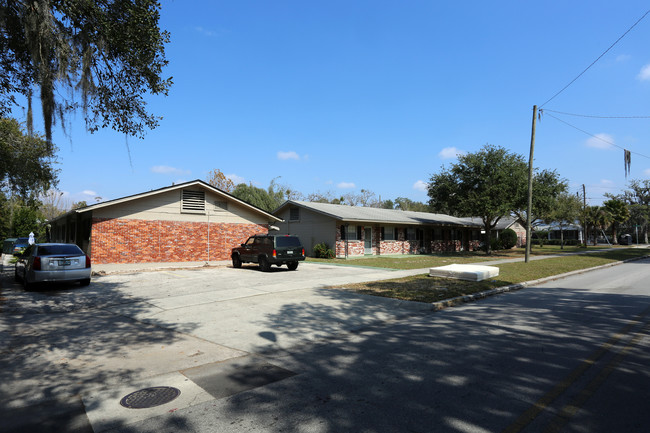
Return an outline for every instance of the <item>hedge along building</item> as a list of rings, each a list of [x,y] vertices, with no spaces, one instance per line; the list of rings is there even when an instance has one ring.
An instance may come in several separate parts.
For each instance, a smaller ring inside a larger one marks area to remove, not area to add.
[[[200,180],[196,180],[73,210],[51,221],[51,241],[77,243],[97,264],[118,263],[174,262],[229,260],[231,248],[238,246],[252,234],[267,233],[270,225],[277,223],[281,219]]]
[[[468,251],[477,250],[480,244],[481,224],[443,214],[329,204],[289,200],[276,209],[273,213],[283,220],[278,226],[281,234],[291,234],[299,237],[309,254],[313,253],[315,244],[324,243],[334,250],[337,257],[344,257],[370,255],[392,255],[426,253],[445,251]]]

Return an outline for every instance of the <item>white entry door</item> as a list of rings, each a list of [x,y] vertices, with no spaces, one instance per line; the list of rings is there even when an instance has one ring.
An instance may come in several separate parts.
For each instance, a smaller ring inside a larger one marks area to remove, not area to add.
[[[371,255],[372,253],[372,227],[365,227],[364,242],[365,250],[365,254],[367,254]]]

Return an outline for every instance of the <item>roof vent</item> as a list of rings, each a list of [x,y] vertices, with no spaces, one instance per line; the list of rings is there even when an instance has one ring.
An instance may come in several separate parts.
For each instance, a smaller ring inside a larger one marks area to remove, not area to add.
[[[198,191],[182,190],[182,211],[199,212],[205,212],[205,191]]]

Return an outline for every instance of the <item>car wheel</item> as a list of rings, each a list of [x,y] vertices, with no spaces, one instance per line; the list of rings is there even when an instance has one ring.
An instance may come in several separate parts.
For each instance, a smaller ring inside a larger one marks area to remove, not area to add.
[[[291,262],[287,264],[289,270],[293,271],[297,269],[298,267],[299,262]]]
[[[260,270],[264,272],[268,272],[270,269],[270,264],[268,260],[265,256],[261,256],[259,259],[259,266]]]
[[[241,268],[242,266],[242,261],[239,255],[237,254],[236,254],[232,256],[232,263],[234,268]]]
[[[22,281],[24,290],[27,291],[31,290],[35,284],[28,282],[27,277],[25,272],[22,277]]]
[[[91,280],[92,279],[88,278],[86,279],[80,280],[80,285],[83,286],[88,286],[90,284]]]

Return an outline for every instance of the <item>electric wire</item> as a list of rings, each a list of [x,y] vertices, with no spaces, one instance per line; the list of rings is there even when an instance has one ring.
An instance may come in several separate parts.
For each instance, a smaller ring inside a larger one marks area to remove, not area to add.
[[[641,21],[650,13],[650,9],[644,13],[644,15],[640,18],[608,48],[595,60],[577,76],[570,82],[554,95],[544,103],[540,105],[540,109],[541,108],[554,99],[581,77],[585,73],[619,42],[623,38]]]
[[[546,109],[542,110],[538,110],[541,112],[547,113],[547,112],[570,116],[587,118],[610,119],[650,119],[650,115],[646,116],[606,116],[592,115],[580,114],[570,113],[553,110]]]
[[[610,145],[618,148],[624,150],[629,150],[624,148],[598,136],[590,133],[567,122],[551,114],[547,113],[545,114],[555,119],[562,123],[583,133],[601,141]],[[649,159],[650,159],[650,156],[645,155],[634,151],[630,151],[630,153]]]

